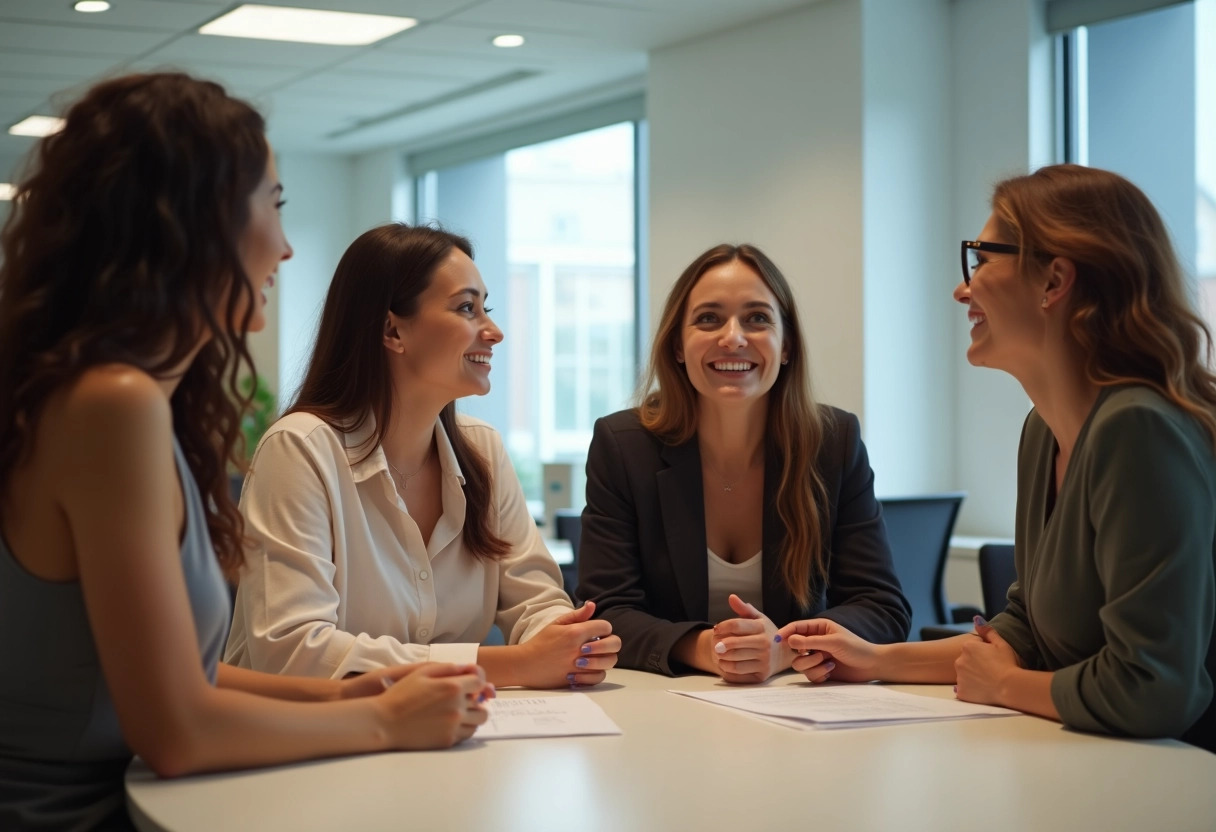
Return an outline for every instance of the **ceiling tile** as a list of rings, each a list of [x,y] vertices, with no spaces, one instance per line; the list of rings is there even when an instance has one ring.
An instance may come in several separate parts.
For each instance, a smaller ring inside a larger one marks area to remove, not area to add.
[[[0,26],[0,49],[16,48],[28,51],[40,51],[58,54],[80,54],[98,56],[132,57],[154,48],[166,39],[166,33],[112,29],[104,29],[82,26],[11,23],[7,22]]]
[[[403,73],[371,73],[337,70],[316,74],[284,86],[281,91],[287,93],[299,93],[365,99],[398,106],[402,103],[412,102],[444,94],[465,85],[464,81],[457,79],[440,79],[421,77],[412,77]]]
[[[197,2],[167,2],[163,0],[115,0],[110,10],[102,13],[86,14],[73,10],[71,0],[5,0],[0,5],[0,23],[25,22],[63,24],[100,30],[122,28],[176,32],[200,26],[223,11],[214,5]]]
[[[360,51],[360,47],[306,44],[193,34],[184,36],[145,57],[150,59],[190,65],[201,62],[239,65],[317,68],[355,56]]]

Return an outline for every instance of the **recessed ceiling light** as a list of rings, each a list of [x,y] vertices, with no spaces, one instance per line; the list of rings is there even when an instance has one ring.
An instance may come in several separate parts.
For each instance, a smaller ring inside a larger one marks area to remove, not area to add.
[[[80,0],[73,5],[74,10],[84,13],[95,13],[107,11],[111,8],[111,4],[105,0]]]
[[[41,137],[47,136],[57,132],[63,128],[65,121],[60,118],[48,116],[33,115],[11,126],[8,130],[10,134],[15,135]]]
[[[366,45],[415,26],[417,22],[414,18],[256,5],[243,5],[199,28],[200,34],[271,40],[334,45]]]
[[[491,42],[494,46],[502,48],[512,48],[521,46],[525,43],[525,39],[522,35],[514,34],[502,34],[493,38]]]
[[[10,201],[16,196],[16,186],[10,183],[0,182],[0,201]]]

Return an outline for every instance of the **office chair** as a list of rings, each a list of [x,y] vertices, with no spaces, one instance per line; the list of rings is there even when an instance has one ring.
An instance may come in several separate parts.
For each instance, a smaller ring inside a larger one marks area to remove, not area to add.
[[[572,509],[559,509],[555,512],[554,527],[554,538],[568,540],[571,546],[572,558],[571,564],[560,566],[565,590],[573,601],[578,581],[578,557],[579,543],[581,536],[581,511]]]
[[[1017,578],[1014,560],[1014,546],[1010,544],[990,544],[981,545],[978,555],[981,594],[984,607],[983,614],[988,621],[1004,610],[1007,604],[1007,595],[1009,587]],[[921,640],[939,639],[974,631],[971,619],[963,622],[926,627],[921,630]]]
[[[912,623],[909,640],[919,639],[922,628],[955,621],[945,598],[944,576],[951,535],[965,493],[956,492],[924,496],[879,499],[897,574],[904,593],[912,608]],[[978,611],[958,611],[967,621]]]

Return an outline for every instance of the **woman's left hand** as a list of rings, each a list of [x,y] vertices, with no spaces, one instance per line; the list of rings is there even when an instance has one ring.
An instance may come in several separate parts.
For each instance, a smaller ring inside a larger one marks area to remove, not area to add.
[[[789,667],[792,660],[792,652],[782,649],[774,639],[777,629],[771,620],[733,593],[727,601],[739,617],[721,622],[714,627],[714,659],[720,675],[725,681],[739,684],[758,683]]]
[[[379,695],[394,683],[408,676],[424,664],[415,663],[383,667],[354,676],[350,676],[338,682],[337,699],[352,699]],[[494,686],[487,683],[479,695],[487,699],[494,698],[495,694]]]
[[[1016,652],[994,629],[978,619],[976,623],[975,638],[969,639],[964,645],[955,666],[957,680],[956,693],[958,699],[980,704],[995,705],[1005,705],[1007,683],[1011,675],[1019,669],[1020,665]]]

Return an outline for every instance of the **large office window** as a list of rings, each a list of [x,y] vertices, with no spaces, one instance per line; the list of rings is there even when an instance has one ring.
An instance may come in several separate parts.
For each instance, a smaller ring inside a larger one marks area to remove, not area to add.
[[[595,418],[630,405],[637,379],[638,278],[636,228],[636,122],[627,121],[425,172],[417,178],[418,220],[434,221],[473,240],[475,259],[487,285],[492,313],[506,339],[495,351],[489,396],[461,401],[458,407],[500,429],[529,500],[540,500],[542,464],[567,461],[575,467],[574,503],[581,503],[580,475]]]
[[[1128,177],[1145,191],[1161,211],[1188,276],[1192,279],[1197,301],[1210,324],[1216,324],[1216,0],[1196,0],[1069,30],[1060,41],[1060,156],[1066,160],[1113,170]]]

